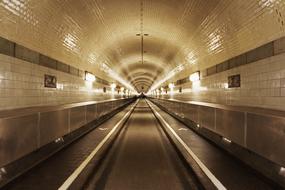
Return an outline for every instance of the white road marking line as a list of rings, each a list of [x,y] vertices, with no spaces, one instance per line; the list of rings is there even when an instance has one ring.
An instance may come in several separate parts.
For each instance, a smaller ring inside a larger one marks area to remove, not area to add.
[[[199,166],[202,170],[208,177],[217,188],[217,189],[222,190],[226,190],[226,188],[211,172],[200,160],[187,145],[177,134],[164,119],[152,106],[153,105],[149,104],[152,109],[154,112],[161,120],[173,134],[176,138],[186,150]]]
[[[103,131],[105,130],[108,130],[108,128],[100,128],[98,129]]]
[[[182,131],[182,130],[186,131],[189,129],[186,128],[180,128],[177,130]]]
[[[93,158],[100,149],[106,142],[119,126],[124,120],[127,116],[129,116],[131,112],[134,108],[136,106],[137,102],[136,102],[134,106],[131,108],[129,112],[124,115],[124,116],[115,126],[105,137],[97,146],[91,153],[80,165],[67,179],[58,189],[59,190],[67,190],[70,186],[84,169]]]

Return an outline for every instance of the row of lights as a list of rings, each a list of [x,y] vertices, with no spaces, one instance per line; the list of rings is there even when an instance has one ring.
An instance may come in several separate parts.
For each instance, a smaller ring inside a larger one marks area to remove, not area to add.
[[[196,71],[198,72],[193,73],[189,76],[189,80],[192,82],[195,82],[200,81],[200,71]],[[174,83],[169,83],[168,88],[169,86],[170,91],[174,91],[173,90],[175,86]],[[161,86],[160,91],[162,91],[165,89],[162,87]],[[159,91],[157,88],[156,92],[158,93]]]
[[[115,90],[117,86],[115,83],[112,83],[110,86],[112,91],[116,91]],[[120,90],[121,91],[123,92],[125,89],[124,87],[121,87]]]
[[[200,72],[198,72],[200,71],[196,72],[192,74],[189,76],[189,80],[192,82],[195,82],[200,80]],[[85,80],[90,82],[94,82],[96,79],[95,75],[94,75],[91,73],[87,71],[85,73]],[[175,86],[174,83],[171,83],[167,86],[169,87],[172,92]],[[114,91],[117,85],[114,83],[112,83],[110,87],[111,87],[112,91]],[[121,87],[121,91],[124,91],[124,87]],[[163,88],[161,88],[161,91],[163,91]]]
[[[91,82],[97,81],[96,80],[95,74],[94,76],[92,73],[91,73],[87,71],[85,71],[85,80]],[[110,86],[112,91],[116,91],[115,90],[117,86],[115,83],[112,83]],[[122,87],[119,89],[123,92],[125,89],[126,88]]]
[[[111,91],[114,92],[117,86],[115,83],[113,83],[109,86],[111,87]],[[121,92],[124,92],[125,90],[124,86],[123,88],[122,86],[120,89]],[[130,90],[127,91],[130,92]]]

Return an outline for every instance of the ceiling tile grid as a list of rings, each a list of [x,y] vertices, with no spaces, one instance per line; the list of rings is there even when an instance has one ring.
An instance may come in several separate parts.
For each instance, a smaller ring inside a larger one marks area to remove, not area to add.
[[[184,77],[194,70],[200,70],[211,66],[285,35],[285,0],[238,0],[232,1],[222,0],[96,0],[9,0],[0,0],[0,36],[8,39],[46,55],[82,69],[92,71],[99,76],[106,79],[116,80],[106,73],[102,72],[106,66],[111,68],[123,78],[133,84],[139,92],[143,86],[145,92],[155,83],[176,67],[183,65],[182,73],[173,77],[176,78]],[[141,45],[141,33],[146,34],[143,41],[144,47],[143,56],[145,60],[142,64]]]

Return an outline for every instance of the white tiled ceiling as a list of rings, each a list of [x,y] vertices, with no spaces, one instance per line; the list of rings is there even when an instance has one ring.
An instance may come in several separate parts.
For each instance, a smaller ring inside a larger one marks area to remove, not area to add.
[[[179,65],[183,65],[184,69],[180,75],[173,77],[178,79],[194,70],[206,68],[285,35],[285,0],[280,0],[152,0],[0,0],[0,35],[18,43],[81,69],[93,71],[96,75],[113,80],[101,71],[102,64],[106,64],[141,91],[142,85],[146,91],[155,80],[160,78]],[[143,32],[150,35],[144,37],[144,64],[141,63],[141,37],[135,35],[141,32],[141,10],[143,10]]]

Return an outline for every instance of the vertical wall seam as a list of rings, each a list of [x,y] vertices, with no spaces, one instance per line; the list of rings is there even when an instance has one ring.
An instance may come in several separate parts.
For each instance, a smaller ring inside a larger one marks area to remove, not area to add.
[[[40,125],[40,120],[41,114],[42,113],[38,112],[37,127],[37,148],[40,148],[41,140]]]
[[[244,123],[244,146],[247,147],[247,112],[244,112],[244,118],[245,116]]]

